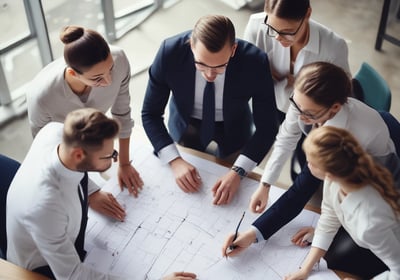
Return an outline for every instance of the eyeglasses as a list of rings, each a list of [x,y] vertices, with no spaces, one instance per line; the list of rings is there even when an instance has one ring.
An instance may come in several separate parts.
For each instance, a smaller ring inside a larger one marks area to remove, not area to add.
[[[112,154],[108,156],[101,157],[98,159],[103,159],[105,160],[112,159],[115,163],[118,159],[118,155],[119,155],[118,151],[114,150]]]
[[[297,34],[300,29],[305,18],[304,16],[295,32],[281,32],[277,30],[273,27],[267,23],[268,17],[268,15],[267,14],[264,20],[264,23],[267,27],[267,35],[270,37],[275,37],[279,35],[279,36],[283,37],[288,40],[293,40],[295,35]]]
[[[226,69],[228,65],[228,62],[225,63],[220,65],[214,66],[210,66],[204,63],[198,61],[194,61],[195,65],[198,70],[203,72],[208,70],[209,68],[211,71],[215,71],[215,72],[220,74],[224,72]]]
[[[319,113],[315,114],[313,114],[305,112],[302,110],[300,108],[294,100],[293,97],[294,93],[292,93],[289,98],[289,100],[302,116],[306,117],[307,119],[316,120],[320,119],[323,116],[330,110],[330,108],[326,108],[321,110]]]

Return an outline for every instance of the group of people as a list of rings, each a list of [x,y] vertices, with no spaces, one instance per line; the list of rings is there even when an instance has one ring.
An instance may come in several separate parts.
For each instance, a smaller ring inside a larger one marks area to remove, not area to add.
[[[380,113],[353,97],[347,45],[344,40],[324,26],[312,20],[309,0],[265,0],[265,12],[251,15],[243,39],[237,39],[232,21],[221,15],[202,16],[191,30],[178,34],[163,41],[149,70],[149,78],[142,109],[143,126],[154,148],[154,154],[172,170],[179,188],[186,193],[198,192],[202,186],[202,180],[196,168],[181,157],[177,145],[211,153],[232,164],[232,168],[213,185],[213,205],[228,205],[237,193],[242,178],[262,161],[268,152],[272,150],[258,188],[251,197],[249,208],[260,216],[247,231],[228,236],[222,248],[222,255],[233,258],[251,245],[269,238],[299,213],[314,193],[323,185],[322,214],[316,229],[302,229],[293,238],[294,245],[304,246],[310,242],[312,247],[300,270],[289,275],[285,279],[307,279],[315,262],[324,256],[328,263],[328,267],[348,272],[364,278],[400,279],[400,228],[399,159],[388,128]],[[84,240],[88,207],[122,222],[127,214],[112,194],[102,191],[87,175],[88,171],[102,172],[118,160],[118,183],[135,197],[139,194],[144,182],[131,163],[130,144],[133,122],[131,115],[129,86],[130,66],[123,50],[109,45],[98,32],[78,26],[67,26],[61,33],[60,39],[64,44],[64,56],[47,65],[33,80],[27,93],[29,123],[35,140],[9,188],[7,200],[7,259],[16,264],[55,279],[121,279],[117,276],[100,273],[82,263],[85,257]],[[269,187],[275,183],[287,159],[295,152],[300,155],[303,147],[305,152],[301,170],[288,190],[267,210]],[[195,273],[178,272],[165,276],[165,279],[196,279]],[[163,122],[167,103],[169,107],[168,123]],[[115,138],[119,139],[118,151],[114,147]],[[105,115],[110,109],[112,117]]]

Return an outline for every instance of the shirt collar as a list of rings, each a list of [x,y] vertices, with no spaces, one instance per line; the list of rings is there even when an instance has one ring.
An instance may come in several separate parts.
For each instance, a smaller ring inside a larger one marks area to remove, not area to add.
[[[334,117],[328,120],[324,123],[324,126],[327,125],[341,128],[346,127],[345,125],[347,124],[349,117],[349,108],[347,105],[347,103],[344,103],[341,107],[341,109],[336,113]]]
[[[320,53],[320,35],[317,27],[312,19],[309,19],[309,38],[308,43],[304,46],[303,50],[317,54]]]

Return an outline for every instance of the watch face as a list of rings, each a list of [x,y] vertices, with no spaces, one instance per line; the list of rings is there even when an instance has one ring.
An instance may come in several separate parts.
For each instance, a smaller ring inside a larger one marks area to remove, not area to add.
[[[233,166],[232,169],[233,170],[241,177],[243,177],[247,175],[246,171],[242,168],[237,166]]]

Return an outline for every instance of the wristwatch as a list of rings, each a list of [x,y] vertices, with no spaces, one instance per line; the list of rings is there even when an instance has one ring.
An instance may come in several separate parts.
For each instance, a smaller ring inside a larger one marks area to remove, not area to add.
[[[247,172],[241,167],[233,165],[231,169],[237,173],[240,177],[242,180],[243,178],[243,177],[247,176]]]

